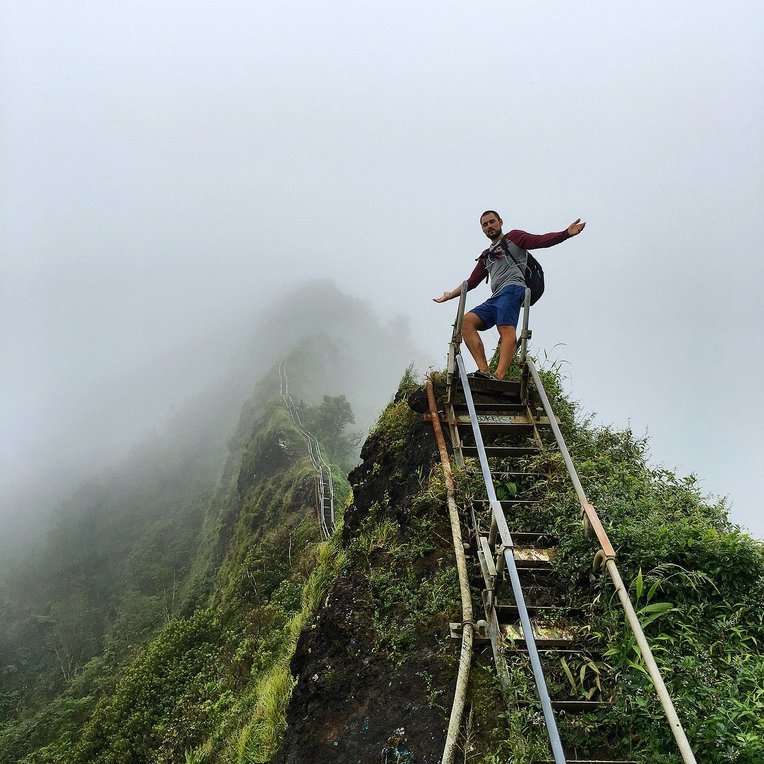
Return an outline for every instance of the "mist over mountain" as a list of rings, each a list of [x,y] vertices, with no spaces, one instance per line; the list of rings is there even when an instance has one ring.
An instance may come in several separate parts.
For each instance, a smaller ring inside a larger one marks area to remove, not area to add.
[[[113,696],[116,673],[143,655],[143,646],[163,628],[190,616],[206,630],[220,616],[239,623],[231,650],[248,643],[247,613],[267,601],[281,574],[297,565],[282,611],[292,618],[295,599],[310,572],[320,535],[315,516],[314,478],[304,434],[287,416],[279,393],[290,392],[299,416],[321,440],[323,452],[333,466],[337,515],[341,517],[347,491],[346,473],[357,462],[362,438],[391,396],[403,371],[424,357],[406,338],[403,319],[381,322],[364,302],[350,297],[328,280],[302,283],[260,308],[254,319],[189,346],[172,349],[147,373],[113,391],[103,390],[91,411],[102,411],[100,419],[83,415],[70,443],[60,440],[50,449],[62,451],[56,463],[40,462],[37,479],[42,490],[26,498],[37,517],[18,518],[21,501],[4,517],[6,527],[23,524],[28,543],[15,531],[6,532],[0,577],[0,761],[15,761],[29,753],[33,762],[55,758],[48,745],[66,740],[63,759],[69,761],[81,730],[78,723]],[[96,760],[86,745],[76,760]],[[249,657],[233,673],[250,670]],[[70,469],[65,480],[55,471]]]
[[[0,557],[17,554],[53,520],[60,502],[82,482],[115,465],[141,442],[196,441],[207,454],[217,454],[235,426],[243,400],[251,393],[256,379],[288,351],[299,346],[310,348],[321,336],[325,355],[312,371],[313,381],[304,391],[307,400],[319,399],[328,386],[348,395],[355,413],[357,430],[367,430],[404,368],[411,363],[423,368],[432,362],[425,353],[413,347],[408,337],[405,316],[376,317],[368,303],[342,292],[331,280],[316,279],[268,295],[268,301],[193,338],[187,337],[143,362],[129,374],[119,373],[99,381],[96,389],[84,389],[77,399],[63,400],[36,433],[23,459],[9,453],[0,490]]]

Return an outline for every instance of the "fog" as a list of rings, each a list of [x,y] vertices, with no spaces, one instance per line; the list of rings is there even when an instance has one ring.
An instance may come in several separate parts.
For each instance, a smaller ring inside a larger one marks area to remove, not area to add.
[[[395,391],[400,378],[410,363],[426,369],[433,361],[411,345],[405,320],[399,317],[384,321],[375,316],[368,303],[348,296],[326,278],[285,285],[279,296],[226,326],[204,332],[133,369],[126,377],[115,375],[102,381],[90,400],[72,396],[71,412],[50,413],[50,427],[42,429],[41,439],[26,446],[33,459],[26,472],[19,468],[2,488],[6,510],[0,518],[0,556],[15,553],[55,519],[50,513],[64,512],[66,517],[77,500],[66,500],[80,484],[103,479],[114,485],[141,484],[141,475],[131,473],[154,463],[151,454],[161,453],[223,467],[227,446],[237,429],[239,417],[256,388],[269,375],[272,379],[279,361],[285,358],[290,390],[308,404],[320,403],[324,395],[346,395],[356,417],[351,431],[365,434]],[[278,310],[283,299],[300,306],[300,310],[280,316]]]
[[[0,279],[3,514],[25,512],[9,489],[31,483],[55,492],[58,481],[117,457],[194,394],[220,378],[246,337],[265,331],[279,343],[278,321],[258,327],[262,308],[310,324],[316,319],[287,296],[304,280],[323,276],[370,304],[383,322],[405,314],[420,365],[442,364],[456,304],[436,305],[430,300],[467,277],[484,243],[477,217],[486,208],[498,209],[511,227],[538,233],[562,229],[579,216],[588,222],[582,236],[539,254],[547,275],[547,292],[532,315],[535,352],[563,364],[574,396],[602,422],[650,434],[653,462],[701,477],[704,491],[729,497],[733,518],[762,538],[762,359],[760,333],[764,265],[759,253],[764,227],[764,51],[760,43],[764,10],[755,3],[542,3],[524,7],[503,3],[190,3],[70,4],[4,3],[0,44],[2,257]],[[470,296],[472,306],[488,295],[484,285]]]

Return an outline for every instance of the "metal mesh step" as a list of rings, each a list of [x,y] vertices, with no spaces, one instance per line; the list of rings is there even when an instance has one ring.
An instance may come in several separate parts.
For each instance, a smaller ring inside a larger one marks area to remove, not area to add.
[[[555,554],[555,550],[550,548],[528,547],[516,547],[513,551],[516,565],[519,570],[531,568],[550,568]]]
[[[532,624],[534,637],[539,649],[553,647],[570,647],[575,641],[575,633],[570,629],[561,627]],[[506,649],[513,651],[519,646],[527,646],[521,625],[515,624],[500,624],[500,631],[506,642]]]

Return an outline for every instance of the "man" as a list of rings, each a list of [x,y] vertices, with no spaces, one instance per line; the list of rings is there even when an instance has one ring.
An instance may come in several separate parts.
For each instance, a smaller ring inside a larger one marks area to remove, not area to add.
[[[527,250],[550,247],[579,234],[586,226],[578,218],[564,231],[539,235],[530,234],[520,230],[513,230],[504,236],[502,229],[503,222],[497,212],[490,210],[481,214],[480,223],[483,231],[492,243],[481,255],[467,283],[468,291],[474,289],[486,276],[490,276],[492,295],[489,300],[465,314],[462,329],[463,338],[478,367],[475,376],[503,379],[508,371],[517,346],[516,328],[525,292],[525,267],[527,260]],[[483,343],[478,333],[496,325],[500,336],[499,360],[495,376],[489,372]],[[433,301],[441,303],[460,296],[461,286],[447,292]],[[518,247],[511,254],[507,242],[511,242]]]

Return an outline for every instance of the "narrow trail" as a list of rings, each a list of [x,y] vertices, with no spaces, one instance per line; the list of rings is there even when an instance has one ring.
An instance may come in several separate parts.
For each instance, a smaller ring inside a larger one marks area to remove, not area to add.
[[[289,393],[288,378],[286,368],[287,360],[285,356],[279,363],[280,393],[283,402],[296,426],[305,437],[307,442],[309,458],[316,473],[316,508],[319,527],[323,539],[327,540],[331,535],[335,526],[333,477],[330,465],[323,458],[318,440],[302,423],[297,404]]]

